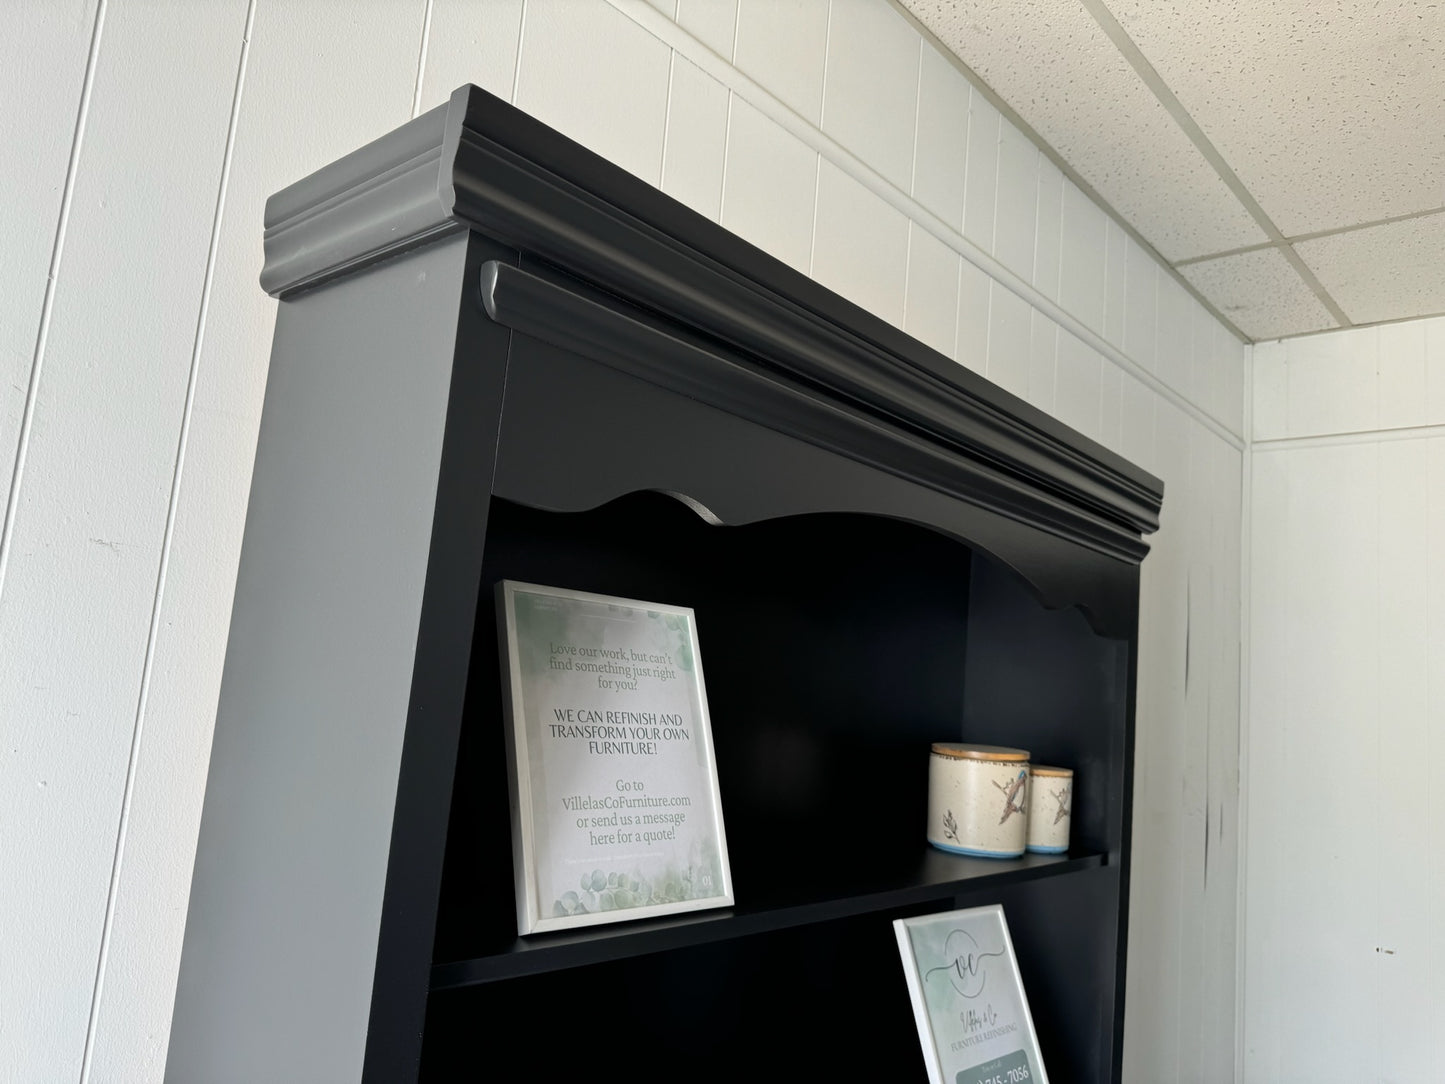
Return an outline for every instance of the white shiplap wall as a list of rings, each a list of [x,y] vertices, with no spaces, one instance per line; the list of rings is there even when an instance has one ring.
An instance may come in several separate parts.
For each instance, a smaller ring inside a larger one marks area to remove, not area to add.
[[[7,146],[23,147],[27,169],[0,174],[5,254],[0,275],[0,473],[10,481],[0,562],[0,835],[0,1080],[155,1080],[161,1074],[275,305],[257,287],[264,196],[475,81],[1167,480],[1165,522],[1145,567],[1125,1079],[1138,1082],[1224,1080],[1233,1075],[1241,476],[1245,350],[883,0],[486,0],[371,0],[367,3],[235,0],[194,7],[113,0],[104,5],[22,6],[0,42],[0,78],[14,107],[0,119]]]
[[[1253,1084],[1350,1079],[1429,1081],[1445,1079],[1445,908],[1445,800],[1435,782],[1445,741],[1445,318],[1312,336],[1255,347],[1247,761],[1248,814],[1244,871],[1243,1078]]]

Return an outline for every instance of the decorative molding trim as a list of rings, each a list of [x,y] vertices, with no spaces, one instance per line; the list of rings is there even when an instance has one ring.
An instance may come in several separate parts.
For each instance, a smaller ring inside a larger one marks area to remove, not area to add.
[[[787,381],[837,388],[840,404],[975,463],[1057,505],[1071,504],[1079,517],[1097,519],[1118,556],[1137,561],[1147,549],[1136,536],[1156,530],[1163,483],[1146,472],[835,294],[617,167],[476,87],[462,87],[442,106],[283,191],[267,203],[265,287],[282,298],[464,227],[528,253],[647,312],[731,347]],[[1125,545],[1120,530],[1136,540]]]
[[[265,209],[264,266],[259,282],[268,293],[283,298],[465,227],[454,216],[441,186],[442,174],[454,153],[456,134],[449,126],[452,103],[434,109],[268,198]]]
[[[1122,560],[1140,562],[1149,549],[1139,536],[1149,512],[1147,499],[1132,489],[1114,490],[1115,501],[1107,511],[1084,506],[1077,492],[1062,496],[1031,483],[988,455],[998,447],[959,448],[956,434],[998,427],[996,418],[981,416],[976,402],[959,394],[942,398],[929,387],[909,387],[906,374],[898,385],[871,399],[838,401],[817,388],[857,384],[844,356],[769,356],[754,366],[679,338],[606,302],[591,299],[561,283],[491,261],[482,267],[481,296],[488,315],[503,325],[677,393],[923,485]],[[905,429],[898,424],[909,402],[934,408],[931,429]],[[1120,521],[1130,514],[1141,518],[1130,526]]]
[[[1437,439],[1445,436],[1445,424],[1427,424],[1414,426],[1402,426],[1379,429],[1342,432],[1306,434],[1253,440],[1249,448],[1253,452],[1264,453],[1278,451],[1362,444],[1370,444],[1417,439]]]

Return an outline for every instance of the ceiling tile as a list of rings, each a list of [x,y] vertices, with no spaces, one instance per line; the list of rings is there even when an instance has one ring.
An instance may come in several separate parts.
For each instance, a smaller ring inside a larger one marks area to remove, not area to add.
[[[1187,265],[1179,270],[1220,313],[1252,340],[1265,340],[1338,326],[1327,310],[1278,249],[1268,248]]]
[[[1297,251],[1353,323],[1369,323],[1445,313],[1445,275],[1441,274],[1445,259],[1445,213],[1332,235],[1294,244]]]
[[[1445,203],[1445,6],[1438,4],[1344,0],[1308,5],[1297,0],[1190,0],[1187,5],[1146,0],[1103,0],[1124,29],[1286,237],[1436,208]]]
[[[1113,207],[1168,259],[1177,260],[1263,242],[1267,237],[1077,0],[903,0],[905,6],[1000,96]]]

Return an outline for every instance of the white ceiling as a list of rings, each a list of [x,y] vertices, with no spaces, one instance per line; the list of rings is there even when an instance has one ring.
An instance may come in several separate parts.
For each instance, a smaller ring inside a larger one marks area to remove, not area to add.
[[[1445,1],[1367,0],[897,0],[1061,159],[1076,179],[1131,226],[1226,320],[1251,341],[1445,313]]]

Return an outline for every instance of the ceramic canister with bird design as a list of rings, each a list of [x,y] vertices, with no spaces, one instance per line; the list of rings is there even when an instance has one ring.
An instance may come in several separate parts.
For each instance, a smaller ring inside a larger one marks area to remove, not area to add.
[[[936,848],[967,855],[1004,858],[1021,856],[1026,848],[1029,792],[1028,751],[997,746],[942,742],[931,745],[927,837]]]
[[[1073,791],[1073,769],[1032,764],[1031,769],[1027,848],[1031,852],[1060,854],[1068,852]]]

